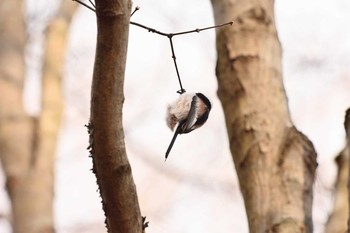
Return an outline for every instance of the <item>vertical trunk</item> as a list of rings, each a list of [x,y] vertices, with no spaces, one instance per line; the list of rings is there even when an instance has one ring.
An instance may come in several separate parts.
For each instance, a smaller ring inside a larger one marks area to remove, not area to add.
[[[23,206],[20,202],[23,196],[27,196],[27,191],[23,189],[24,181],[26,179],[32,159],[33,143],[33,121],[24,111],[22,103],[22,97],[24,74],[24,58],[25,30],[23,18],[23,12],[22,1],[18,0],[4,0],[0,2],[0,94],[0,157],[7,181],[7,188],[12,205],[14,232],[19,232],[16,227],[24,223],[23,218],[29,218],[25,216],[30,214],[27,206]]]
[[[240,187],[244,198],[249,225],[250,232],[312,232],[312,187],[316,166],[316,155],[312,143],[292,125],[289,114],[286,97],[282,81],[281,56],[281,49],[275,26],[274,11],[274,1],[270,0],[255,1],[251,0],[212,0],[214,15],[216,24],[227,22],[236,19],[232,27],[220,28],[216,32],[218,60],[216,69],[219,87],[218,92],[224,111],[232,155],[240,183]]]
[[[344,126],[346,134],[346,146],[345,150],[347,150],[348,154],[348,159],[347,163],[348,171],[348,193],[347,191],[348,197],[348,229],[348,233],[350,233],[350,195],[349,196],[350,190],[350,171],[349,173],[350,161],[349,157],[350,149],[350,109],[349,107],[346,111],[345,116]]]
[[[96,5],[97,25],[98,29],[96,53],[92,86],[90,123],[88,127],[90,136],[90,145],[93,162],[93,170],[96,176],[100,191],[103,209],[106,217],[106,225],[108,232],[115,233],[135,233],[142,232],[142,220],[139,207],[135,185],[133,180],[131,168],[126,154],[122,121],[122,110],[124,99],[124,76],[128,41],[129,21],[131,9],[131,1],[127,0],[96,0]]]
[[[343,233],[347,231],[347,224],[349,207],[348,198],[348,190],[347,186],[348,182],[349,164],[349,152],[346,147],[336,158],[336,162],[338,169],[338,173],[335,186],[334,195],[334,204],[332,213],[330,215],[325,227],[325,233]]]
[[[29,212],[22,216],[23,221],[14,226],[19,228],[17,232],[49,233],[54,231],[54,224],[53,207],[54,199],[54,168],[55,162],[57,141],[63,110],[62,81],[64,66],[64,60],[67,36],[70,22],[75,10],[76,6],[72,1],[62,1],[58,14],[49,25],[46,31],[44,61],[42,75],[41,110],[34,129],[34,146],[32,158],[28,173],[24,180],[23,187],[26,191],[21,193],[18,205],[23,214],[23,206],[27,206]],[[40,201],[32,201],[37,199],[40,198]]]
[[[67,28],[72,15],[72,3],[64,3],[61,7],[61,15],[49,26],[46,43],[42,88],[42,110],[38,119],[34,120],[23,111],[22,98],[24,72],[23,57],[25,34],[21,1],[6,1],[1,2],[0,10],[4,11],[0,13],[1,30],[7,33],[0,36],[0,42],[2,46],[0,50],[0,65],[2,69],[0,75],[0,94],[4,96],[0,98],[0,156],[7,180],[7,187],[12,204],[13,224],[13,233],[45,233],[54,232],[53,219],[53,191],[54,157],[56,149],[56,143],[62,112],[61,78],[62,74],[64,51]]]

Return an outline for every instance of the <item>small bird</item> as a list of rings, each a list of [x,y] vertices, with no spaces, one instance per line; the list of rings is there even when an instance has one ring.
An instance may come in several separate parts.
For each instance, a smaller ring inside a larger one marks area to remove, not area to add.
[[[180,95],[180,97],[174,103],[169,105],[167,109],[167,114],[166,121],[169,128],[174,131],[176,124],[177,126],[174,135],[166,152],[165,157],[165,161],[169,154],[178,135],[179,134],[185,134],[190,132],[200,127],[207,121],[211,108],[211,104],[209,100],[206,96],[201,93],[185,93]]]

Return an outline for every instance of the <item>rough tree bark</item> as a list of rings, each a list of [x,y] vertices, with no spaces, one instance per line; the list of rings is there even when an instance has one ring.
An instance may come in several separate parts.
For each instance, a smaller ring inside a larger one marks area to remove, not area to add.
[[[345,147],[336,158],[335,160],[338,168],[338,172],[335,185],[334,196],[334,201],[333,210],[329,217],[325,227],[325,233],[343,233],[347,231],[347,222],[349,214],[348,213],[349,209],[348,196],[348,191],[347,184],[348,186],[349,161],[349,152],[347,147]]]
[[[217,48],[218,57],[216,71],[219,85],[218,94],[223,106],[232,156],[234,161],[244,199],[250,231],[254,233],[261,232],[313,232],[312,218],[313,184],[316,166],[316,153],[311,142],[293,126],[289,114],[286,95],[283,85],[281,63],[281,48],[275,27],[274,8],[274,0],[263,0],[259,1],[251,0],[211,0],[216,24],[230,21],[236,19],[232,27],[221,28],[216,30]]]
[[[93,163],[93,171],[96,175],[97,181],[99,187],[102,200],[102,205],[106,218],[106,225],[108,232],[115,233],[138,233],[143,232],[142,221],[135,185],[133,180],[131,168],[126,154],[122,121],[122,110],[124,99],[124,76],[128,42],[129,22],[131,10],[131,0],[96,0],[97,31],[97,45],[92,84],[90,122],[88,126],[90,137],[90,146]]]
[[[65,42],[69,22],[73,13],[70,9],[74,9],[73,3],[63,3],[61,7],[61,14],[49,27],[47,35],[42,84],[42,109],[38,118],[31,117],[24,112],[22,101],[22,96],[24,76],[24,56],[25,30],[23,18],[22,1],[3,0],[0,4],[0,33],[0,68],[0,156],[7,181],[7,188],[12,205],[13,233],[45,233],[54,232],[53,215],[53,201],[54,195],[53,185],[54,163],[56,143],[62,112],[61,80]]]

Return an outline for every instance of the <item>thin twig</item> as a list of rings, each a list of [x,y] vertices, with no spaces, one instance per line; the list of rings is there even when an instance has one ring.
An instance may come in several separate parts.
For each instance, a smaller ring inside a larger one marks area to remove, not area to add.
[[[134,22],[130,21],[130,24],[140,27],[149,31],[150,32],[158,34],[164,36],[168,37],[170,41],[172,56],[174,63],[174,64],[180,87],[180,90],[176,93],[182,94],[186,92],[182,85],[182,84],[178,68],[177,64],[176,59],[173,42],[172,38],[175,36],[187,34],[196,32],[198,33],[205,30],[221,27],[228,25],[232,25],[234,21],[222,24],[209,27],[208,27],[186,31],[174,33],[168,33],[162,32],[144,25]]]
[[[181,35],[186,34],[197,32],[198,33],[205,30],[216,28],[228,25],[231,25],[235,22],[233,21],[230,22],[222,24],[209,27],[208,27],[197,29],[181,32],[176,33],[172,33],[173,36]]]
[[[235,21],[230,21],[230,22],[218,25],[214,25],[214,26],[197,29],[187,31],[172,33],[168,33],[162,32],[153,28],[143,25],[142,24],[130,21],[130,24],[140,27],[149,31],[150,32],[158,34],[164,36],[168,37],[171,36],[175,36],[192,33],[196,32],[198,33],[205,30],[221,27],[228,25],[232,25],[234,22]]]
[[[90,6],[83,2],[79,0],[71,0],[77,2],[82,5],[86,7],[94,12],[96,12],[96,10]]]
[[[130,17],[132,17],[136,11],[137,11],[141,8],[138,6],[137,5],[132,13],[131,13]]]
[[[176,93],[182,94],[186,92],[182,85],[182,84],[178,68],[176,61],[174,46],[172,38],[176,36],[197,32],[198,33],[205,30],[222,27],[227,25],[231,25],[235,22],[233,21],[218,25],[203,28],[199,28],[192,30],[185,31],[173,33],[168,33],[162,32],[153,28],[151,28],[142,24],[131,21],[130,20],[130,24],[140,27],[144,29],[148,30],[148,32],[156,33],[157,34],[168,37],[170,41],[171,50],[175,68],[179,83],[180,87],[180,90]],[[96,12],[96,10],[90,6],[80,0],[72,0],[76,2],[77,2],[91,10],[95,12]],[[131,14],[130,17],[133,16],[134,13],[140,9],[141,8],[137,6]],[[95,4],[90,0],[89,1],[95,8]]]
[[[95,4],[90,0],[89,1],[94,8],[96,8]]]
[[[176,61],[176,59],[174,47],[172,39],[172,36],[169,36],[170,43],[172,54],[172,56],[174,63],[177,75],[180,87],[180,90],[176,93],[182,94],[186,92],[187,91],[183,88],[179,73],[178,68]]]
[[[156,33],[157,34],[168,37],[171,34],[167,33],[161,32],[153,28],[148,27],[144,25],[131,21],[130,20],[130,24],[140,27],[144,29],[148,30],[148,32]]]

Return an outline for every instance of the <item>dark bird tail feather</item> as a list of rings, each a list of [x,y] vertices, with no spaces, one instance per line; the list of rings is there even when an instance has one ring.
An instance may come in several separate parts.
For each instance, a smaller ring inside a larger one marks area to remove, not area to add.
[[[179,133],[178,134],[178,130],[176,130],[172,139],[165,154],[165,162],[172,148],[177,137]]]

